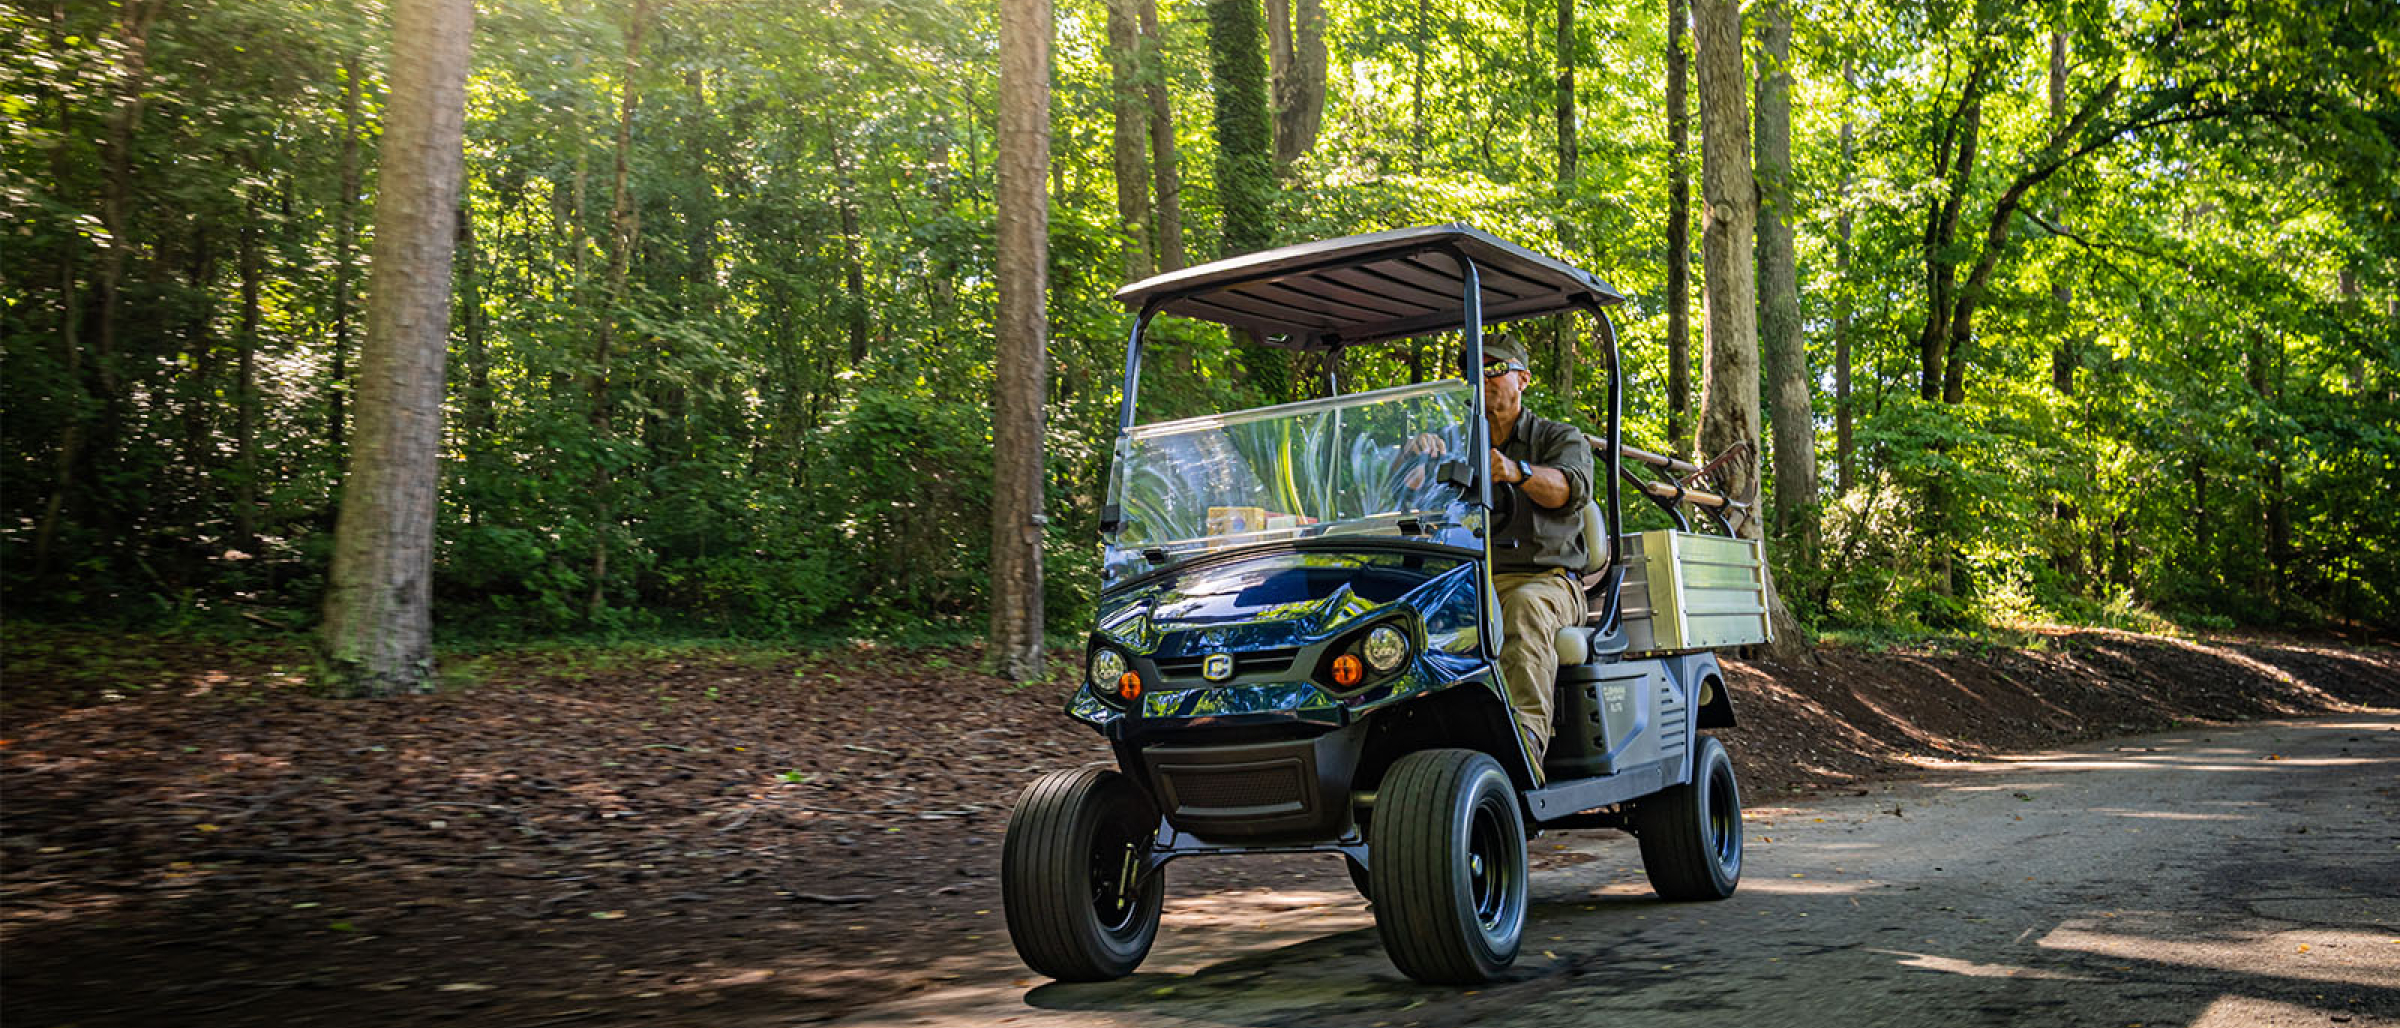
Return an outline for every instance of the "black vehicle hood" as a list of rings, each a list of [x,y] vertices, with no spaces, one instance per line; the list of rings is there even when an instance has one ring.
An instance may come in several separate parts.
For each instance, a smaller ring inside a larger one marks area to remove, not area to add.
[[[1212,648],[1241,649],[1294,646],[1325,635],[1353,620],[1403,600],[1427,582],[1459,567],[1465,559],[1436,553],[1396,549],[1350,551],[1278,550],[1227,560],[1210,561],[1168,573],[1103,599],[1097,626],[1102,635],[1137,652],[1161,651],[1169,636],[1198,635]],[[1163,649],[1180,650],[1187,646],[1169,645]]]

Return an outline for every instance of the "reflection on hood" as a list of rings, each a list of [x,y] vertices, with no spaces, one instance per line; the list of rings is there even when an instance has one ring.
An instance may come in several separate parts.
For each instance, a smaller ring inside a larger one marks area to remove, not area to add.
[[[1283,551],[1171,573],[1152,584],[1105,600],[1098,625],[1102,633],[1144,651],[1158,646],[1164,633],[1190,634],[1176,630],[1252,624],[1238,641],[1222,631],[1206,631],[1216,645],[1263,646],[1288,645],[1320,635],[1352,619],[1397,601],[1432,579],[1463,564],[1459,558],[1394,551],[1328,553]]]

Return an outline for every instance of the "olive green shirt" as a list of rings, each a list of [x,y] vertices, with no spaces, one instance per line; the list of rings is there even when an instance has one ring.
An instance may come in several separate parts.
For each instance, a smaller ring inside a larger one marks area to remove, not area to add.
[[[1562,471],[1570,491],[1565,503],[1555,510],[1541,508],[1517,485],[1494,482],[1495,505],[1514,514],[1494,532],[1493,564],[1496,571],[1560,568],[1581,575],[1586,560],[1582,538],[1582,512],[1592,497],[1593,455],[1581,430],[1522,410],[1509,439],[1497,445],[1503,457]],[[1496,494],[1502,489],[1515,493],[1504,501]]]

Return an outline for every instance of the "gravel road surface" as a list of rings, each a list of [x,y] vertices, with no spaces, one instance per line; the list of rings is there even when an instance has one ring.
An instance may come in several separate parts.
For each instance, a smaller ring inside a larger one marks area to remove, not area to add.
[[[2185,731],[1948,769],[1924,780],[1787,805],[1751,796],[1744,884],[1730,901],[1666,904],[1649,893],[1632,840],[1614,832],[1549,833],[1535,847],[1591,853],[1595,860],[1537,873],[1526,946],[1508,980],[1474,991],[1417,986],[1386,961],[1363,902],[1348,891],[1211,892],[1210,866],[1193,860],[1170,866],[1170,901],[1160,942],[1139,974],[1112,984],[1061,985],[1031,976],[996,935],[990,951],[944,968],[945,986],[843,1018],[843,1025],[1249,1025],[1829,1026],[2372,1026],[2400,1026],[2400,716],[2380,714]]]

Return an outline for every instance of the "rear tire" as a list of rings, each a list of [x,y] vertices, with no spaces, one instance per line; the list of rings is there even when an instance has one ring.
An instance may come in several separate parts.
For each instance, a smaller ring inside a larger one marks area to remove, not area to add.
[[[1669,900],[1720,900],[1732,896],[1739,883],[1743,848],[1741,800],[1732,764],[1724,747],[1713,736],[1699,736],[1691,781],[1662,791],[1635,803],[1633,822],[1647,876],[1659,896]]]
[[[1513,782],[1491,756],[1468,749],[1438,749],[1407,754],[1395,762],[1382,780],[1370,833],[1369,890],[1378,931],[1395,966],[1414,980],[1438,984],[1474,984],[1489,981],[1512,963],[1521,945],[1529,898],[1526,836]]]
[[[1116,770],[1101,767],[1054,772],[1037,780],[1020,796],[1005,833],[1002,867],[1003,902],[1010,939],[1028,968],[1061,981],[1102,981],[1124,977],[1141,964],[1155,940],[1163,906],[1164,868],[1147,865],[1159,818],[1148,796]]]

